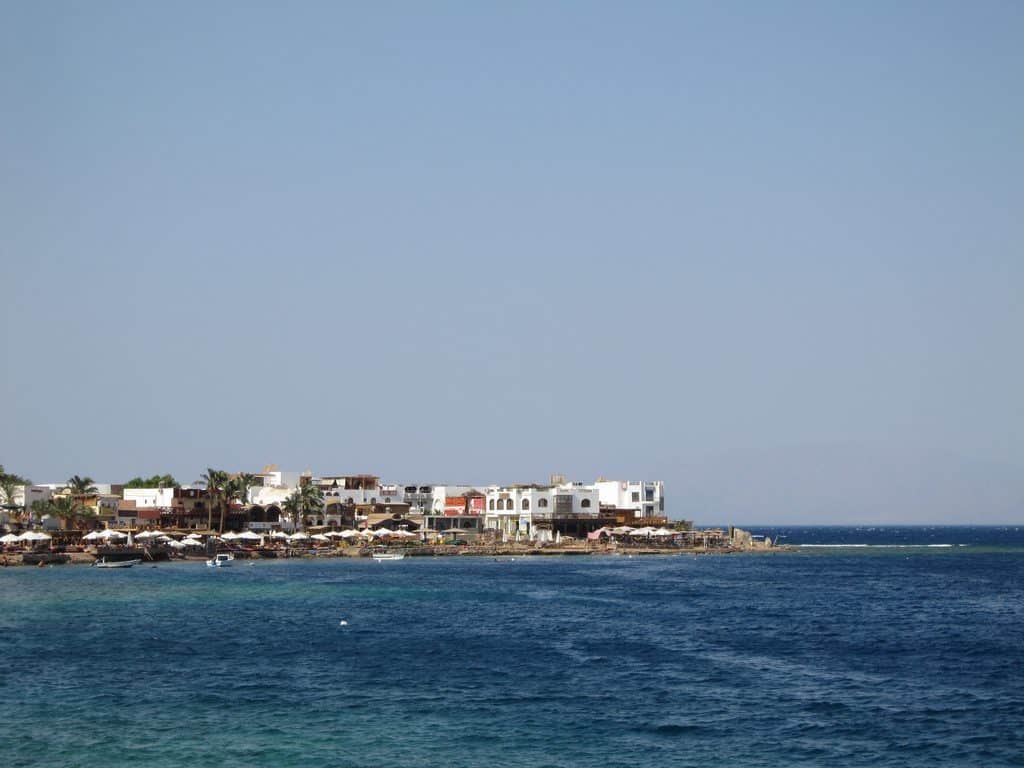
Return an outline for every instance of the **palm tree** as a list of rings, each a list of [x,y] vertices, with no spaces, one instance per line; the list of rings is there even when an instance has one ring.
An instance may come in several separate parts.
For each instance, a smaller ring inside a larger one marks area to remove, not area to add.
[[[7,472],[2,464],[0,464],[0,491],[2,491],[4,498],[4,504],[13,508],[15,491],[18,487],[31,485],[31,481],[12,473]]]
[[[67,486],[74,498],[81,500],[95,494],[99,491],[94,483],[94,481],[90,476],[82,477],[75,475],[67,481]]]
[[[323,491],[317,486],[309,483],[300,487],[297,492],[299,504],[301,508],[303,520],[311,513],[319,511],[324,506],[324,500]]]
[[[75,523],[84,512],[85,509],[77,496],[61,496],[50,501],[45,507],[47,513],[55,515],[61,519],[64,527],[69,530],[75,527]]]
[[[215,501],[221,507],[220,530],[223,533],[224,519],[224,509],[220,502],[225,493],[225,489],[229,480],[227,472],[223,470],[217,470],[209,467],[201,479],[206,484],[206,489],[208,513],[208,523],[207,530],[212,529],[212,513]]]
[[[301,517],[303,510],[300,491],[296,490],[286,498],[282,505],[282,510],[289,514],[295,530],[300,530],[301,526]]]

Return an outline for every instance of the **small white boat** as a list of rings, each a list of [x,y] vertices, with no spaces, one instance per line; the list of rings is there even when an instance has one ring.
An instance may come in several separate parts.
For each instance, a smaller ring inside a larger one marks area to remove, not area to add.
[[[392,561],[404,559],[405,555],[404,553],[390,552],[376,552],[372,553],[372,559],[379,561]]]
[[[136,559],[116,561],[107,561],[105,557],[103,557],[93,563],[93,567],[102,568],[129,568],[140,563],[142,559]]]
[[[219,553],[212,559],[206,561],[206,565],[209,567],[226,567],[231,566],[235,558],[229,553]]]

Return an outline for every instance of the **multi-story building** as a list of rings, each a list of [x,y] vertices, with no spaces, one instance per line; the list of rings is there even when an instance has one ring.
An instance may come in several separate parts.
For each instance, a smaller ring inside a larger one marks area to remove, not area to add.
[[[601,505],[605,508],[615,510],[617,519],[622,523],[630,523],[635,522],[644,523],[664,518],[665,505],[664,496],[664,483],[660,481],[613,481],[600,479],[594,485],[598,492]]]
[[[525,538],[546,541],[560,536],[583,536],[607,523],[602,513],[596,488],[579,483],[561,482],[544,486],[538,485],[490,486],[487,491],[483,527],[499,531],[504,538]]]

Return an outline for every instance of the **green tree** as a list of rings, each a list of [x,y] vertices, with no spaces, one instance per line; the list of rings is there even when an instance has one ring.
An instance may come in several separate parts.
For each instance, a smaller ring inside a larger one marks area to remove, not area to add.
[[[212,529],[212,513],[215,504],[220,508],[220,530],[223,534],[226,502],[226,494],[229,478],[227,471],[208,468],[206,473],[200,479],[205,483],[208,509],[208,530]]]
[[[47,513],[57,516],[61,519],[63,527],[67,529],[73,529],[78,521],[85,513],[85,508],[77,498],[73,496],[62,496],[51,500],[47,506]]]
[[[298,531],[301,526],[302,505],[300,492],[296,490],[286,498],[282,505],[282,510],[289,515],[293,523],[293,528]]]
[[[15,492],[18,487],[31,485],[31,481],[15,474],[6,472],[4,466],[0,463],[0,489],[3,493],[3,503],[9,505],[13,505]]]
[[[67,486],[70,491],[72,496],[76,498],[80,501],[83,499],[96,494],[98,490],[94,483],[94,480],[90,477],[81,477],[75,474],[67,482]]]
[[[139,476],[133,478],[123,485],[126,488],[177,488],[181,486],[171,474],[165,474],[163,475],[155,475],[149,478],[143,478]]]
[[[287,498],[284,504],[284,508],[291,516],[297,530],[304,528],[306,519],[309,515],[322,509],[324,502],[323,492],[319,487],[309,483],[298,488]]]

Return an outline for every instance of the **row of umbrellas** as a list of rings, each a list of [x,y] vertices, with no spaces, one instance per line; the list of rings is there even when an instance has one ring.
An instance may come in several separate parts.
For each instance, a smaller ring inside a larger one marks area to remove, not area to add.
[[[610,528],[600,529],[608,533],[614,535],[623,535],[647,537],[660,537],[673,536],[680,532],[664,528],[657,528],[649,527],[635,528],[628,526],[621,526],[614,528]]]
[[[302,532],[297,532],[290,535],[281,531],[276,531],[268,535],[273,539],[295,541],[314,540],[328,542],[335,538],[346,539],[361,537],[369,539],[390,537],[397,539],[418,538],[418,534],[402,530],[392,531],[388,529],[370,530],[371,529],[358,530],[332,531],[323,534],[308,535]],[[134,540],[146,540],[165,539],[167,544],[176,548],[204,545],[198,534],[190,534],[180,541],[170,538],[167,534],[157,530],[140,532],[134,535]],[[51,535],[36,531],[27,531],[19,535],[9,534],[0,537],[0,543],[33,542],[51,540]],[[100,531],[93,531],[83,536],[82,541],[106,541],[127,539],[130,535],[111,529],[107,529]],[[261,541],[263,536],[250,531],[239,533],[228,532],[222,535],[221,539],[229,541]]]
[[[0,543],[7,544],[19,542],[30,542],[50,540],[52,537],[44,533],[35,531],[27,531],[19,535],[13,534],[6,534],[0,538]]]

